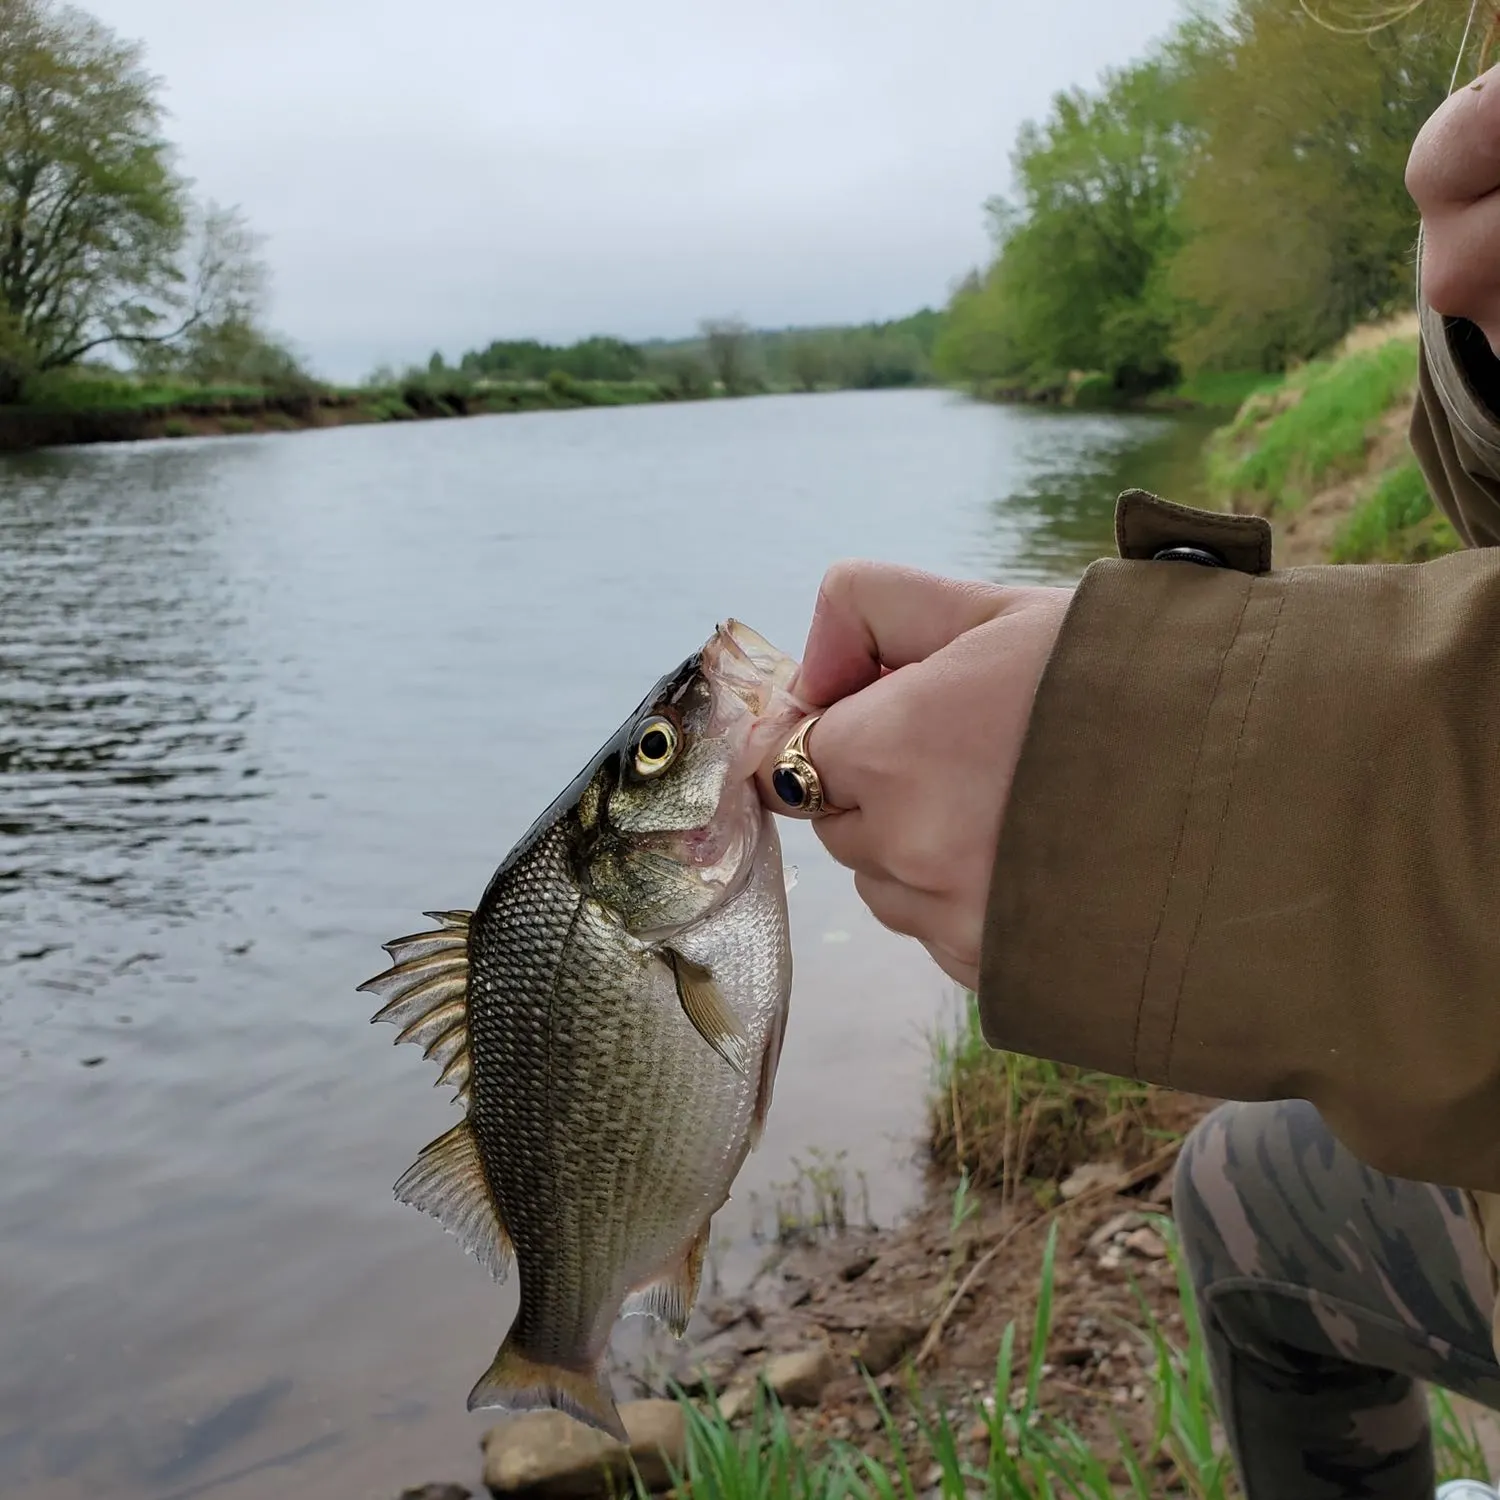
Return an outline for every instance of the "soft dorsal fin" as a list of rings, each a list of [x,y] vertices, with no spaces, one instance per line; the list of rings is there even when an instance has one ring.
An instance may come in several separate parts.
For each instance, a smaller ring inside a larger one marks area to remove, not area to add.
[[[649,1315],[664,1323],[678,1339],[684,1335],[699,1291],[711,1224],[706,1222],[689,1243],[679,1262],[660,1278],[638,1288],[624,1300],[620,1316]]]
[[[513,1247],[485,1179],[477,1144],[467,1119],[427,1145],[395,1185],[396,1199],[433,1216],[500,1281],[504,1281],[513,1257]]]
[[[673,970],[679,1000],[686,1015],[708,1044],[740,1074],[747,1073],[749,1062],[748,1039],[743,1027],[724,999],[709,970],[673,949],[665,949],[665,955]]]
[[[420,1043],[426,1057],[436,1060],[442,1070],[437,1082],[454,1086],[460,1103],[468,1104],[470,1072],[466,1007],[468,979],[468,925],[472,913],[457,911],[424,913],[441,928],[396,939],[383,945],[393,960],[391,967],[358,987],[381,996],[385,1003],[372,1019],[392,1023],[401,1028],[395,1041]]]

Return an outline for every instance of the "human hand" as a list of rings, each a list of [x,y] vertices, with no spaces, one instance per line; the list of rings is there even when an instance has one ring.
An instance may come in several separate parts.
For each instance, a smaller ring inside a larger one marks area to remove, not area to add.
[[[972,989],[976,986],[986,903],[1000,828],[1037,688],[1071,598],[1071,589],[996,586],[943,579],[917,570],[869,562],[845,562],[833,566],[822,581],[795,691],[805,702],[828,706],[809,736],[807,749],[831,805],[847,810],[816,819],[813,829],[836,860],[854,870],[856,890],[885,927],[918,939],[948,975]],[[762,795],[768,808],[786,810],[770,789],[770,763],[761,772]]]
[[[1422,288],[1424,300],[1438,313],[1470,320],[1483,331],[1493,351],[1500,353],[1500,70],[1498,66],[1447,99],[1422,128],[1411,152],[1406,175],[1407,188],[1421,212],[1424,226]]]

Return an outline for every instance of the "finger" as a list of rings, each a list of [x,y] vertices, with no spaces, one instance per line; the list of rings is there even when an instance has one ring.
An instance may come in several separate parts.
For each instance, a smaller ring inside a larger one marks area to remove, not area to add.
[[[1444,207],[1475,201],[1500,187],[1500,66],[1496,66],[1471,85],[1461,88],[1447,99],[1428,120],[1416,139],[1409,159],[1406,177],[1407,189],[1425,217]]]
[[[831,704],[879,680],[882,672],[925,659],[967,630],[1003,612],[1009,592],[996,586],[941,578],[915,569],[882,563],[854,561],[838,563],[829,569],[821,584],[796,686],[801,697],[815,704]]]
[[[803,743],[804,752],[818,773],[826,804],[841,811],[827,814],[816,821],[819,831],[859,808],[857,784],[852,761],[842,747],[851,741],[847,721],[861,717],[857,709],[841,702],[823,711]],[[758,770],[756,779],[762,802],[771,811],[791,816],[791,811],[776,793],[772,779],[776,762],[786,748],[784,741],[774,747]]]
[[[924,943],[924,948],[942,971],[966,989],[973,991],[978,989],[978,965],[955,951],[935,943]]]
[[[899,882],[868,874],[856,874],[854,883],[858,894],[878,922],[892,931],[918,940],[931,951],[933,946],[955,957],[963,952],[964,945],[953,901],[910,888]]]
[[[1500,242],[1500,193],[1465,208],[1451,211],[1441,221],[1429,218],[1430,225],[1443,224],[1441,238],[1434,228],[1425,241],[1421,274],[1422,300],[1437,312],[1450,316],[1464,317],[1480,325],[1489,336],[1500,312],[1500,286],[1496,286],[1495,248]]]

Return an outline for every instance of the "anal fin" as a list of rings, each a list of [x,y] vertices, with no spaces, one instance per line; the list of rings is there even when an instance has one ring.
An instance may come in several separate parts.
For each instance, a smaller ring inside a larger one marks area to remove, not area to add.
[[[637,1289],[626,1298],[621,1310],[621,1316],[650,1315],[666,1325],[677,1338],[684,1336],[700,1289],[702,1272],[710,1235],[711,1223],[705,1223],[689,1243],[680,1261],[664,1276]]]
[[[467,1119],[427,1145],[395,1185],[396,1199],[433,1216],[500,1281],[504,1281],[513,1257],[513,1247],[485,1179],[476,1139]]]
[[[728,1005],[708,969],[670,948],[665,950],[665,955],[673,970],[678,996],[684,1012],[706,1042],[740,1074],[747,1073],[749,1062],[748,1039],[742,1025]]]

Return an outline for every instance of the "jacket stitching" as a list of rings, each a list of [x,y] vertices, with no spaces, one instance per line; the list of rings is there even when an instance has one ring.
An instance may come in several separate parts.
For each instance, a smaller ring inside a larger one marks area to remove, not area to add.
[[[1208,871],[1202,897],[1182,961],[1166,1047],[1166,1073],[1171,1076],[1176,1034],[1186,978],[1214,881],[1218,859],[1238,771],[1248,717],[1276,635],[1288,590],[1284,586],[1278,595],[1253,678],[1245,698],[1236,733],[1228,781],[1215,830]]]
[[[1240,611],[1227,645],[1222,652],[1204,715],[1192,772],[1167,873],[1166,888],[1148,950],[1138,998],[1131,1048],[1131,1068],[1134,1076],[1139,1076],[1139,1052],[1146,996],[1158,945],[1170,902],[1172,883],[1177,868],[1186,831],[1196,796],[1201,765],[1214,703],[1217,699],[1228,659],[1240,634],[1252,591],[1247,580]]]

